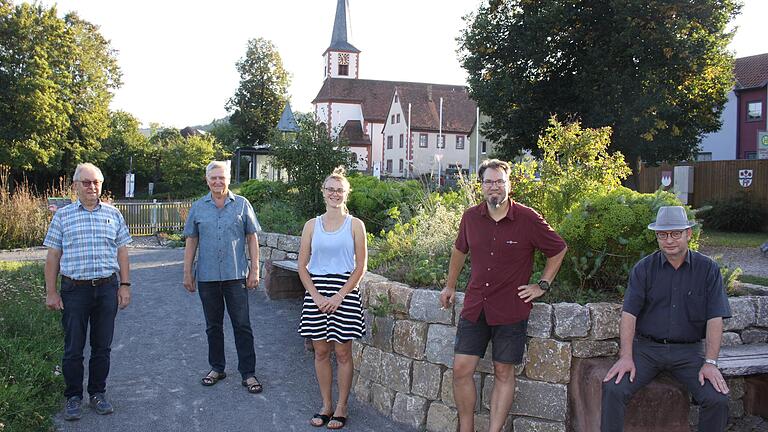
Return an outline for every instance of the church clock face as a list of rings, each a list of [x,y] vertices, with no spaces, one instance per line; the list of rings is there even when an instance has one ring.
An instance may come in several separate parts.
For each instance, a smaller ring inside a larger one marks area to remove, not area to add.
[[[342,65],[349,65],[349,53],[339,53],[339,64]]]

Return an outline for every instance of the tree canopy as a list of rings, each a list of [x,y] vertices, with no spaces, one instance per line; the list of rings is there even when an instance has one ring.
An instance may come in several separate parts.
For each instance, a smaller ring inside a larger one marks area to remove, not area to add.
[[[0,163],[10,165],[16,174],[26,174],[36,178],[49,179],[70,171],[78,162],[94,159],[100,147],[100,141],[109,135],[109,104],[112,98],[112,91],[121,85],[121,75],[114,50],[99,32],[98,27],[70,13],[59,19],[55,7],[47,8],[40,4],[22,3],[14,6],[10,0],[0,0]]]
[[[298,115],[297,120],[300,130],[296,135],[290,134],[288,139],[281,138],[274,132],[271,147],[271,152],[273,159],[273,165],[277,168],[286,170],[290,183],[298,189],[299,199],[307,215],[315,215],[320,213],[324,210],[321,192],[321,185],[324,179],[338,166],[343,166],[348,169],[352,164],[352,153],[347,145],[341,142],[339,138],[331,139],[325,125],[318,122],[314,115]]]
[[[245,56],[236,63],[236,67],[240,75],[240,83],[235,95],[227,102],[226,109],[232,112],[229,122],[237,128],[237,138],[242,145],[265,144],[270,135],[272,129],[277,125],[282,111],[287,101],[287,90],[290,80],[288,72],[284,69],[281,57],[275,46],[268,40],[262,38],[250,39]]]
[[[683,160],[695,154],[701,135],[720,129],[720,117],[727,93],[733,86],[733,58],[726,48],[732,36],[725,27],[740,9],[736,0],[493,0],[465,18],[468,25],[459,38],[461,64],[468,71],[470,91],[482,111],[492,117],[483,132],[498,144],[500,156],[512,158],[525,148],[539,155],[535,144],[552,114],[564,121],[578,120],[586,128],[609,126],[613,129],[612,150],[619,150],[631,161],[643,160],[649,162]]]

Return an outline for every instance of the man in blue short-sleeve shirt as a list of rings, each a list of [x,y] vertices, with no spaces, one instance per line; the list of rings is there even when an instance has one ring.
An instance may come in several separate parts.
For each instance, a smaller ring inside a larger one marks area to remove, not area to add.
[[[261,393],[262,386],[255,376],[255,354],[253,334],[250,321],[247,289],[256,289],[259,281],[259,247],[256,233],[260,228],[253,209],[248,200],[229,191],[230,176],[229,165],[225,162],[213,161],[206,167],[206,179],[210,192],[192,205],[185,226],[184,287],[190,292],[198,290],[205,316],[208,345],[208,358],[211,370],[201,381],[204,386],[211,386],[226,377],[224,348],[223,317],[226,308],[232,322],[238,359],[238,369],[242,378],[242,384],[252,393]],[[193,271],[193,262],[197,253],[197,264]],[[246,255],[247,247],[250,264]]]
[[[632,270],[624,302],[620,326],[621,347],[619,359],[608,372],[603,383],[601,426],[603,432],[623,431],[625,405],[633,394],[648,383],[660,372],[667,371],[684,384],[701,407],[698,431],[725,431],[728,418],[728,388],[717,365],[723,329],[723,319],[732,316],[718,265],[706,256],[688,249],[694,223],[688,220],[684,207],[666,206],[659,209],[657,219],[648,228],[655,231],[660,250],[640,260]],[[701,347],[701,339],[705,339],[704,358]]]
[[[91,405],[98,414],[110,414],[114,409],[105,396],[106,380],[109,372],[111,347],[117,310],[125,308],[130,302],[129,258],[126,245],[132,241],[121,213],[114,207],[99,201],[104,176],[97,166],[87,163],[77,165],[73,180],[73,187],[78,197],[77,201],[56,211],[50,225],[43,244],[48,248],[45,266],[46,305],[50,310],[62,310],[62,324],[65,335],[62,370],[66,385],[64,394],[67,399],[64,410],[64,420],[76,420],[80,418],[84,375],[83,352],[89,325],[91,351],[89,363],[88,390]],[[55,288],[59,274],[61,278],[60,294]]]

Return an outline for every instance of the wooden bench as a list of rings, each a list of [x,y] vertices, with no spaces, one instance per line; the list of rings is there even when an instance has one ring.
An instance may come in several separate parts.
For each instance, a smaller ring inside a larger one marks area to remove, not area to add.
[[[690,432],[689,419],[690,398],[684,386],[666,374],[661,374],[648,385],[635,394],[627,406],[625,422],[625,432],[636,432],[654,430],[669,432]],[[768,348],[768,344],[751,344],[722,347],[718,361],[720,369],[726,378],[744,377],[745,391],[742,400],[746,414],[768,417]],[[574,358],[571,370],[571,379],[569,385],[569,400],[572,430],[576,432],[591,432],[599,429],[602,391],[602,379],[615,360],[610,358]]]
[[[296,260],[285,260],[275,261],[267,260],[264,264],[264,282],[267,295],[272,300],[295,298],[301,298],[305,295],[305,290],[298,276],[298,264]]]

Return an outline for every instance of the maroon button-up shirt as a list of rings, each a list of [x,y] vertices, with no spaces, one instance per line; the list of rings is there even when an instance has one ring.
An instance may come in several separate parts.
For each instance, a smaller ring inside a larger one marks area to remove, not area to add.
[[[470,321],[476,322],[483,311],[488,325],[512,324],[527,319],[533,303],[525,303],[518,295],[517,287],[528,284],[533,270],[534,250],[539,249],[548,257],[555,256],[567,247],[563,240],[535,210],[510,200],[510,206],[506,216],[497,222],[492,219],[488,213],[487,204],[484,202],[465,211],[462,217],[455,246],[462,253],[470,253],[471,267],[471,276],[465,293],[464,306],[461,316]]]

